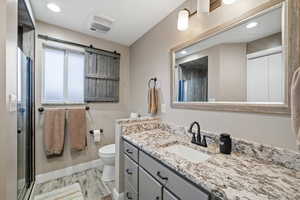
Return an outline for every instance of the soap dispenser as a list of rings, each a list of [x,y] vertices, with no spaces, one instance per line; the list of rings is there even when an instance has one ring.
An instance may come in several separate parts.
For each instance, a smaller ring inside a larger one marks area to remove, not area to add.
[[[220,153],[227,154],[231,154],[232,144],[231,138],[229,134],[224,133],[220,135],[220,144],[219,142]]]

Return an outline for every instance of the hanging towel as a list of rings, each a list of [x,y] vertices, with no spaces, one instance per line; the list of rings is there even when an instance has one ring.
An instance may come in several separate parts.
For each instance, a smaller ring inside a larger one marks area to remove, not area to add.
[[[112,200],[112,195],[107,195],[103,197],[102,196],[101,200]]]
[[[296,135],[296,139],[298,147],[299,152],[300,150],[300,66],[294,73],[291,85],[291,112],[293,128]]]
[[[87,144],[87,140],[86,136],[87,132],[86,115],[86,110],[84,109],[71,109],[68,111],[67,122],[67,132],[70,137],[71,149],[73,150],[77,150],[79,151],[84,150]]]
[[[65,134],[65,110],[59,109],[49,109],[45,110],[44,119],[44,131],[43,129],[44,135],[44,146],[46,154],[47,157],[61,155],[63,151],[64,142]]]
[[[149,88],[148,95],[148,113],[153,114],[153,115],[157,113],[158,107],[158,92],[156,88],[154,86],[153,88]]]

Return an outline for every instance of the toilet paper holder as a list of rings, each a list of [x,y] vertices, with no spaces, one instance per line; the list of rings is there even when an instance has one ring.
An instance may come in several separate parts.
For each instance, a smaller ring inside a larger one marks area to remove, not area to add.
[[[90,134],[94,134],[94,130],[90,130],[89,132]],[[99,129],[101,134],[102,132],[103,134],[103,129]]]

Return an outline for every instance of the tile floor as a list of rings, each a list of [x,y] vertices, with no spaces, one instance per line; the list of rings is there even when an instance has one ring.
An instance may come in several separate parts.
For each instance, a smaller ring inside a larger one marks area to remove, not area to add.
[[[85,198],[85,200],[101,200],[102,197],[112,193],[114,186],[114,181],[108,182],[104,182],[101,180],[102,172],[100,169],[94,168],[95,169],[90,169],[85,171],[72,174],[71,176],[67,176],[56,179],[36,185],[34,193],[34,195],[38,195],[44,193],[76,183],[79,183],[81,187],[82,192]]]

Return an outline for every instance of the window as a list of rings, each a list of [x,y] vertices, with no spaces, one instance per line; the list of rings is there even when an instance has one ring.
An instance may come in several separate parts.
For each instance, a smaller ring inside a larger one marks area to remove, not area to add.
[[[82,53],[70,50],[50,47],[45,47],[44,50],[43,90],[43,94],[42,103],[49,104],[59,104],[63,103],[67,104],[78,103],[84,103],[84,69],[85,57],[84,53]]]

